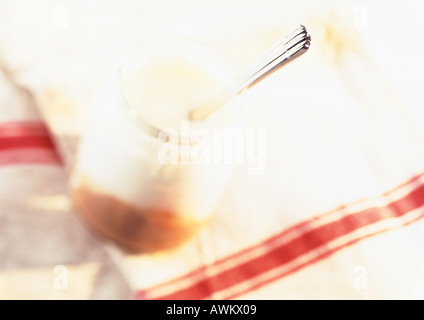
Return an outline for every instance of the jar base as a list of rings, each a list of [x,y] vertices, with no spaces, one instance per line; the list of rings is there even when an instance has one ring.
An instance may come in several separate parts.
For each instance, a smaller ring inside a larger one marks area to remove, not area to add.
[[[195,235],[207,220],[198,221],[178,218],[178,214],[155,210],[138,208],[119,199],[108,194],[95,191],[88,187],[82,186],[73,190],[72,195],[77,210],[87,225],[97,234],[104,238],[110,239],[127,251],[134,253],[172,249],[181,245]]]

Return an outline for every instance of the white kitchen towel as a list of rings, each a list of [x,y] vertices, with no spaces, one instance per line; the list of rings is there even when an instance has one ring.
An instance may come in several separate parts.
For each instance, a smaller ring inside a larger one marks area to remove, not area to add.
[[[324,15],[325,22],[311,20],[312,45],[310,52],[285,70],[252,89],[250,96],[250,108],[246,123],[248,128],[266,132],[266,163],[262,175],[249,175],[249,164],[237,167],[234,175],[211,223],[194,238],[175,250],[145,254],[128,254],[106,241],[99,239],[131,287],[133,297],[139,299],[399,299],[424,298],[424,222],[423,218],[424,192],[424,139],[422,110],[413,106],[420,105],[421,93],[416,89],[413,97],[406,95],[409,89],[388,70],[381,69],[385,61],[375,60],[376,49],[369,43],[363,47],[349,32],[353,29],[330,15]],[[96,70],[104,75],[104,70],[92,63],[93,56],[57,55],[54,61],[30,64],[24,72],[19,72],[19,62],[9,53],[22,51],[4,41],[6,59],[16,71],[16,79],[30,88],[36,98],[41,113],[53,135],[66,172],[70,171],[76,154],[78,139],[87,125],[86,116],[94,92],[99,86]],[[267,40],[277,34],[275,23],[262,33]],[[411,53],[411,61],[405,61],[405,65],[413,65],[417,56]],[[240,53],[250,46],[240,41]],[[230,45],[221,43],[222,48],[238,51]],[[397,52],[390,51],[385,56],[398,57]],[[392,2],[393,13],[400,3]],[[371,29],[367,35],[378,33],[378,29]],[[257,37],[258,47],[264,45]],[[66,174],[61,183],[67,184]]]

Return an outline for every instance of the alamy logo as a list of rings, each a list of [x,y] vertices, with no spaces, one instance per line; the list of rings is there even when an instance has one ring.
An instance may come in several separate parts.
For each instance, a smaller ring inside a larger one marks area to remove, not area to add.
[[[63,5],[58,5],[54,7],[54,17],[53,24],[56,29],[68,29],[68,10],[67,6]]]
[[[354,274],[353,285],[356,290],[367,290],[368,288],[368,269],[363,265],[356,265],[354,269]]]
[[[368,29],[368,8],[364,5],[356,5],[354,9],[354,27],[359,30],[364,30]]]
[[[159,134],[158,138],[161,143],[158,155],[158,161],[162,164],[205,164],[220,165],[224,164],[233,165],[246,165],[248,174],[253,175],[263,174],[266,169],[266,158],[267,138],[265,129],[245,129],[241,128],[221,129],[212,129],[208,130],[199,128],[191,129],[189,121],[181,121],[181,132],[169,129],[162,130]],[[180,137],[186,137],[185,141],[178,141],[178,133]]]
[[[53,271],[56,276],[55,276],[53,285],[55,289],[60,290],[67,290],[68,288],[68,271],[66,266],[62,265],[56,265]]]

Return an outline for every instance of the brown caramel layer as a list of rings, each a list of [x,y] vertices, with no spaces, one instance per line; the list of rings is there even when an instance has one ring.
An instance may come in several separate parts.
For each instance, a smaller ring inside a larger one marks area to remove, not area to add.
[[[177,214],[157,210],[137,208],[113,196],[93,190],[89,187],[81,186],[73,191],[72,195],[77,208],[81,215],[91,228],[98,233],[113,240],[123,247],[131,251],[136,252],[168,249],[179,245],[194,235],[205,222],[188,219]]]

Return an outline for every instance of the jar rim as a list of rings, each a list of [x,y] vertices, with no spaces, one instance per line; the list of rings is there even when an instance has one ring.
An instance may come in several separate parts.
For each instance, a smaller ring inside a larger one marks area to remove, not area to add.
[[[188,42],[197,47],[208,50],[214,55],[219,58],[222,62],[227,64],[230,72],[231,63],[228,58],[222,53],[196,38],[180,34],[166,33],[146,35],[132,42],[128,49],[122,52],[114,71],[113,76],[113,81],[112,85],[115,89],[114,95],[118,100],[118,104],[121,109],[130,120],[130,124],[153,138],[158,138],[162,132],[166,132],[172,135],[166,129],[155,126],[139,115],[131,112],[131,108],[125,96],[124,90],[121,77],[125,64],[129,59],[129,54],[139,46],[151,40],[163,38],[181,39],[183,41]],[[177,133],[178,134],[174,137],[179,144],[195,144],[199,142],[191,137],[184,136]],[[241,106],[241,114],[236,119],[232,119],[226,128],[230,129],[237,125],[237,119],[242,116],[244,110],[245,110],[244,106]],[[226,105],[221,109],[226,109]]]

